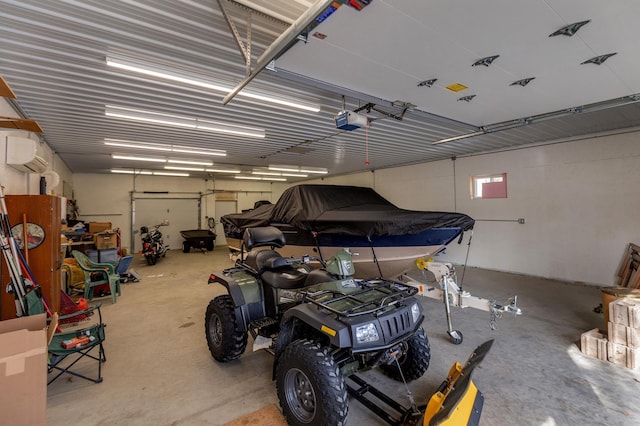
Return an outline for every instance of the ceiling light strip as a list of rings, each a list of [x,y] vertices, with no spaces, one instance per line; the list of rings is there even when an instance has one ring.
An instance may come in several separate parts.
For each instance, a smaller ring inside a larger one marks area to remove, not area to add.
[[[226,156],[226,150],[211,150],[191,147],[172,145],[167,145],[155,144],[144,142],[131,141],[118,139],[104,138],[104,145],[123,147],[137,149],[154,150],[168,152],[188,153],[201,155],[222,156]]]
[[[141,67],[107,57],[106,62],[108,66],[158,78],[203,88],[226,93],[230,92],[231,88],[205,82],[184,77],[177,75],[159,71],[148,67]],[[308,105],[283,99],[271,97],[250,92],[240,92],[238,96],[243,96],[249,98],[280,105],[312,112],[320,112],[320,106]]]
[[[125,160],[140,161],[153,162],[157,162],[166,163],[166,159],[150,157],[125,156],[125,155],[112,154],[112,158],[115,159]]]
[[[131,108],[109,105],[105,105],[105,116],[119,118],[156,124],[160,124],[184,128],[199,130],[204,130],[239,136],[244,136],[258,138],[265,138],[265,130],[256,128],[217,122],[195,118],[168,114]]]
[[[325,168],[313,167],[296,166],[282,165],[269,165],[268,170],[284,172],[298,173],[307,174],[327,174],[329,170]]]

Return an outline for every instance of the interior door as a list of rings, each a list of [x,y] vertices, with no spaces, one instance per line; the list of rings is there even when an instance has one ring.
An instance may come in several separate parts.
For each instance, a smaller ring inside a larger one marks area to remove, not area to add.
[[[218,201],[218,199],[215,203],[216,226],[215,230],[216,234],[216,246],[221,245],[227,245],[226,240],[224,236],[224,230],[222,225],[220,222],[220,218],[225,215],[237,212],[237,201]]]
[[[138,232],[141,226],[147,226],[150,230],[153,225],[159,224],[165,220],[169,220],[169,226],[164,226],[160,228],[163,236],[163,241],[173,250],[181,250],[183,239],[179,231],[186,230],[198,229],[198,217],[199,199],[187,198],[137,198],[135,201],[135,228]],[[141,242],[139,231],[134,239],[135,245],[135,253],[141,249]]]

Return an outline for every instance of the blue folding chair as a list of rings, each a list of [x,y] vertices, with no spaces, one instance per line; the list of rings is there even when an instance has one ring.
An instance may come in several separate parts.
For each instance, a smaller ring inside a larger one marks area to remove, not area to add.
[[[140,277],[133,268],[129,269],[133,259],[133,256],[124,256],[120,258],[118,263],[115,268],[115,273],[119,275],[121,283],[134,282],[140,282]]]

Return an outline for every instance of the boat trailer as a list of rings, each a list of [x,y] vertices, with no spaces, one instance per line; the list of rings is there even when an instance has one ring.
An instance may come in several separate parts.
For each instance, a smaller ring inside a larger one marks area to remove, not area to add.
[[[522,314],[522,310],[517,306],[517,296],[508,299],[502,303],[489,299],[474,296],[457,285],[455,269],[451,263],[429,261],[422,259],[418,259],[415,264],[422,272],[425,277],[424,283],[406,274],[400,275],[399,280],[408,285],[418,288],[418,294],[427,297],[443,301],[445,308],[448,329],[447,333],[452,343],[459,344],[464,340],[461,331],[453,329],[451,317],[451,306],[462,308],[468,307],[490,312],[490,328],[495,331],[497,319],[502,317],[502,313],[509,313],[515,316]],[[431,272],[435,277],[436,285],[428,283],[425,271]]]

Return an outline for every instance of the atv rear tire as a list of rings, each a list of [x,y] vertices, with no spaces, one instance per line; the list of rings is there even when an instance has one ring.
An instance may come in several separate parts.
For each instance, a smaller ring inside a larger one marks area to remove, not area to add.
[[[228,362],[239,358],[246,348],[248,336],[246,332],[239,331],[236,327],[236,319],[233,300],[229,295],[222,295],[211,300],[206,310],[205,323],[205,330],[208,347],[213,357],[220,362]]]
[[[322,426],[327,425],[345,425],[348,411],[348,397],[344,379],[328,348],[309,340],[303,339],[294,341],[285,347],[278,361],[276,368],[276,384],[278,397],[285,417],[289,425],[305,426],[314,425]]]
[[[412,381],[421,377],[427,370],[429,366],[431,356],[429,343],[424,331],[421,327],[407,342],[408,349],[405,355],[401,356],[398,360],[400,367],[395,363],[388,365],[379,365],[384,374],[396,380],[402,380],[403,375],[406,381]],[[401,369],[402,375],[400,374]]]

